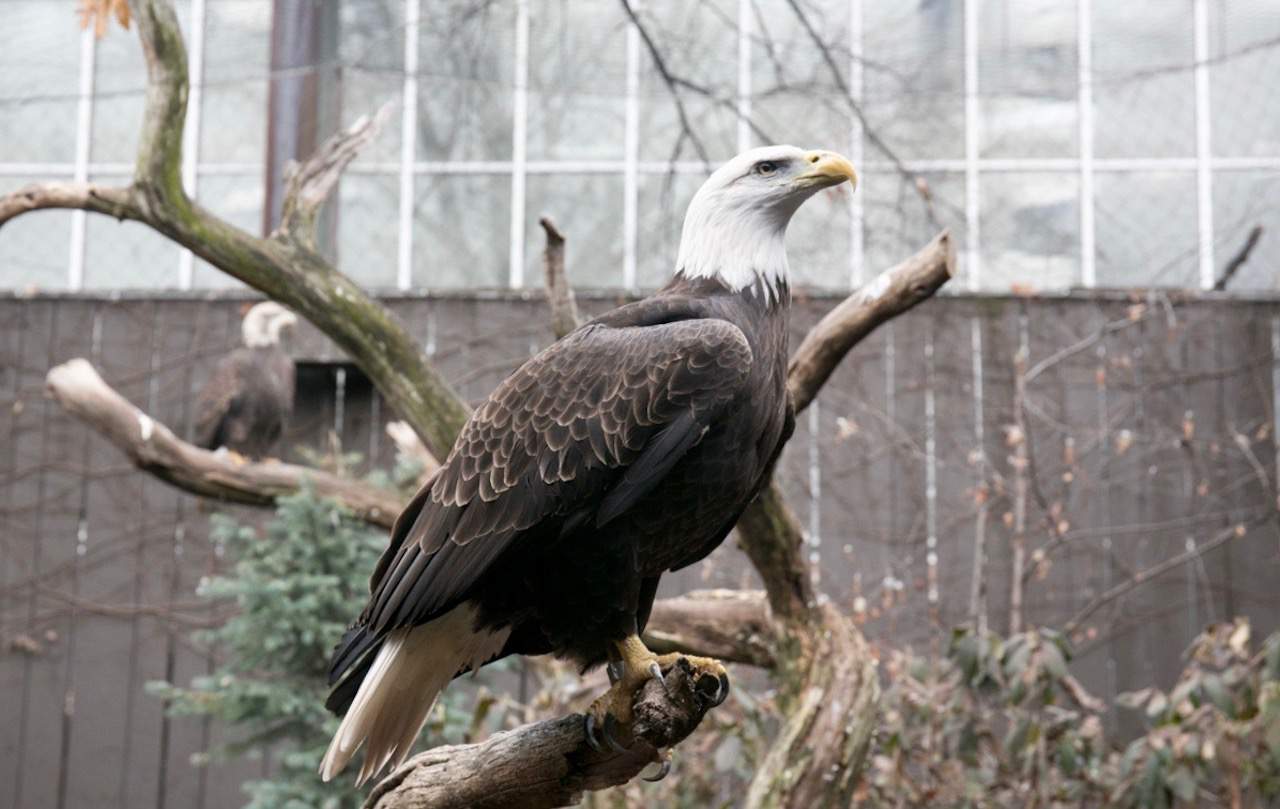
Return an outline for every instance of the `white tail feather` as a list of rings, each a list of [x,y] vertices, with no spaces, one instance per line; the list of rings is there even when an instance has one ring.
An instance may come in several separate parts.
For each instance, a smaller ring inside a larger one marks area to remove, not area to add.
[[[389,764],[396,767],[407,755],[425,723],[439,693],[460,670],[469,665],[474,669],[499,654],[511,630],[487,631],[475,629],[476,607],[469,602],[424,625],[395,630],[387,636],[331,743],[320,767],[321,778],[327,782],[343,769],[361,746],[367,742],[364,761],[357,782],[362,783]]]

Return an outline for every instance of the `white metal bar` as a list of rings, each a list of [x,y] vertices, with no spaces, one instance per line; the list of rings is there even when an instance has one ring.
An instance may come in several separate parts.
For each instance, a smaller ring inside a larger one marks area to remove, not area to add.
[[[1087,289],[1097,285],[1096,271],[1094,187],[1093,181],[1094,161],[1094,125],[1092,87],[1093,82],[1092,63],[1092,0],[1077,0],[1078,8],[1078,104],[1080,168],[1080,240],[1081,282]]]
[[[416,149],[418,88],[417,82],[420,14],[420,0],[406,0],[405,8],[404,73],[402,89],[401,152],[397,168],[399,175],[399,235],[397,261],[397,289],[408,290],[412,285],[413,251],[413,215],[415,204]]]
[[[976,160],[977,168],[984,173],[1080,173],[1083,162],[1078,158],[993,158]],[[1158,172],[1195,172],[1198,165],[1195,158],[1095,158],[1093,162],[1093,173]],[[526,160],[525,174],[627,174],[627,160]],[[513,169],[513,161],[416,161],[411,168],[417,175],[508,175]],[[1274,157],[1218,157],[1209,162],[1214,171],[1280,171],[1280,156]],[[674,164],[661,161],[636,161],[635,170],[638,175],[675,173],[705,175],[707,166],[698,161],[680,161]],[[0,176],[25,176],[35,174],[70,174],[74,169],[73,163],[0,163]],[[910,171],[954,174],[967,172],[969,165],[965,159],[941,159],[937,160],[907,160],[902,163]],[[200,174],[237,176],[260,173],[261,166],[237,164],[200,164]],[[362,175],[398,175],[402,164],[398,162],[364,162],[350,166],[347,172]],[[91,174],[127,174],[133,169],[131,164],[91,164]],[[896,166],[885,161],[869,160],[858,166],[861,174],[896,170]]]
[[[936,398],[935,347],[932,321],[926,319],[925,349],[924,353],[926,378],[925,393],[926,517],[926,531],[927,601],[934,606],[939,602],[938,571],[937,492],[936,413]]]
[[[821,508],[822,500],[822,482],[820,449],[822,438],[821,434],[820,401],[814,400],[809,407],[808,418],[808,475],[809,493],[808,557],[812,574],[812,580],[815,585],[820,582],[820,550],[822,539]]]
[[[92,136],[94,77],[96,56],[96,38],[92,28],[87,28],[81,33],[75,156],[73,174],[75,181],[83,183],[88,181]],[[87,216],[85,211],[75,211],[72,215],[69,254],[68,287],[72,290],[83,289],[84,279]]]
[[[628,21],[626,32],[625,143],[624,160],[620,167],[624,176],[623,245],[623,288],[634,289],[637,284],[638,210],[639,140],[639,102],[640,38],[637,26]]]
[[[737,48],[738,63],[737,82],[737,149],[739,153],[751,148],[752,140],[750,126],[752,81],[751,68],[751,36],[753,28],[753,19],[752,0],[739,0],[737,16],[738,33]]]
[[[198,187],[199,152],[202,118],[202,101],[206,12],[206,0],[192,0],[191,13],[190,47],[188,56],[189,86],[186,121],[183,132],[183,184],[186,192],[192,199],[196,198]],[[192,289],[194,276],[194,255],[184,247],[180,253],[178,267],[178,289]]]
[[[529,9],[528,0],[516,0],[516,51],[513,96],[512,158],[511,190],[511,219],[509,284],[510,288],[520,288],[524,282],[524,251],[526,204],[525,191],[526,185],[528,95],[529,33]]]
[[[855,103],[861,104],[864,97],[864,80],[862,60],[863,46],[863,0],[850,0],[849,7],[850,42],[849,87]],[[850,214],[851,248],[849,252],[849,275],[851,288],[860,287],[864,281],[864,221],[863,192],[855,189],[851,197]],[[851,120],[850,143],[850,158],[859,171],[863,170],[863,129],[858,115],[853,115]]]
[[[964,58],[965,92],[964,120],[965,124],[966,230],[966,254],[965,269],[968,289],[975,290],[980,287],[981,279],[980,254],[980,197],[979,151],[980,125],[978,61],[978,43],[979,5],[978,0],[964,0]]]
[[[1208,18],[1208,0],[1194,0],[1194,72],[1195,92],[1197,187],[1200,285],[1204,289],[1210,289],[1214,286],[1216,272],[1214,264],[1214,227],[1212,206],[1211,121],[1209,73]]]

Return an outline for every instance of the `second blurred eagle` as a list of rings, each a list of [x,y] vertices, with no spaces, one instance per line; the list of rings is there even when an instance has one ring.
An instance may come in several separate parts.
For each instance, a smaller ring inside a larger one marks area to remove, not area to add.
[[[282,331],[296,325],[297,317],[274,300],[255,304],[247,313],[242,322],[243,345],[222,358],[198,396],[195,436],[197,445],[212,450],[225,448],[245,458],[260,459],[267,457],[274,448],[293,409],[295,378],[294,362],[280,344]]]

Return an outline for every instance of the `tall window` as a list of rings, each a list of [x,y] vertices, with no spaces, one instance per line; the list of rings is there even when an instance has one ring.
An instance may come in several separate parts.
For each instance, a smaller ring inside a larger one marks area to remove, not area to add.
[[[942,226],[950,226],[962,245],[962,288],[1000,291],[1016,285],[1045,290],[1098,286],[1211,287],[1254,225],[1275,220],[1280,200],[1280,98],[1264,77],[1280,75],[1280,6],[1269,0],[1110,3],[1097,0],[961,0],[800,2],[803,18],[784,0],[633,1],[638,28],[619,2],[424,0],[341,0],[337,80],[344,121],[392,101],[397,116],[342,180],[336,222],[339,265],[373,289],[516,287],[538,283],[539,215],[551,214],[569,236],[569,273],[583,287],[648,288],[669,274],[683,209],[710,165],[765,139],[848,151],[863,174],[858,194],[830,193],[798,214],[789,239],[793,270],[801,284],[843,290],[899,259]],[[45,178],[126,181],[131,169],[146,79],[135,35],[114,29],[102,41],[77,31],[74,0],[6,0],[7,43],[0,60],[0,191]],[[185,177],[201,203],[246,228],[260,228],[272,13],[270,0],[181,0],[177,6],[193,59]],[[235,283],[140,227],[83,215],[44,213],[23,218],[0,232],[0,286],[11,289],[206,288]],[[1273,289],[1280,266],[1280,233],[1270,227],[1231,288]]]

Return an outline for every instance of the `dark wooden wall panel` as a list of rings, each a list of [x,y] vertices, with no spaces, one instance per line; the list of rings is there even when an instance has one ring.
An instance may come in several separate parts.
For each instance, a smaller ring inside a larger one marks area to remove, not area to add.
[[[871,642],[941,650],[950,626],[969,620],[976,533],[986,531],[987,613],[994,631],[1008,628],[1015,444],[1011,444],[1015,354],[1025,339],[1029,364],[1055,359],[1029,386],[1028,428],[1040,492],[1028,497],[1027,556],[1043,548],[1046,564],[1025,583],[1027,625],[1060,624],[1128,575],[1273,508],[1276,496],[1274,325],[1280,306],[1262,302],[1188,302],[1140,295],[1131,300],[944,299],[932,301],[869,338],[837,370],[784,453],[777,473],[820,561],[819,593],[860,616]],[[109,382],[181,434],[190,435],[193,398],[217,357],[239,342],[240,299],[106,300],[58,297],[0,301],[0,690],[0,806],[57,806],[60,782],[67,806],[231,807],[242,804],[241,782],[271,772],[272,759],[191,765],[191,757],[223,737],[223,730],[200,719],[167,717],[144,685],[157,678],[184,684],[215,669],[218,652],[193,642],[194,625],[215,613],[194,596],[200,580],[230,564],[208,536],[209,507],[135,472],[117,452],[42,398],[43,375],[51,365],[77,355],[90,356]],[[1075,632],[1077,675],[1100,696],[1176,676],[1184,644],[1204,622],[1248,613],[1261,635],[1280,621],[1276,524],[1272,521],[1094,612]],[[544,303],[536,296],[392,299],[389,303],[448,379],[473,403],[550,338]],[[292,348],[305,367],[291,437],[300,446],[327,453],[332,429],[345,452],[362,455],[357,473],[390,466],[395,454],[384,427],[395,415],[327,340],[304,325]],[[759,586],[741,551],[730,541],[704,561],[663,579],[663,595],[701,587]],[[793,342],[832,305],[828,299],[796,299]],[[1064,538],[1054,539],[1039,500],[1062,515]],[[599,312],[618,301],[585,295],[583,312]],[[266,513],[237,507],[235,514],[260,525]],[[18,652],[26,637],[41,644],[35,655]],[[280,452],[300,459],[299,446]]]

